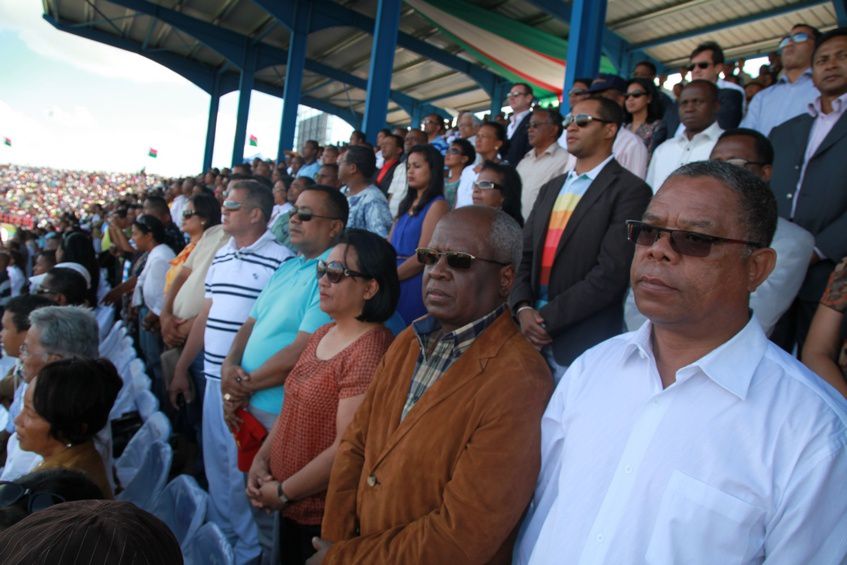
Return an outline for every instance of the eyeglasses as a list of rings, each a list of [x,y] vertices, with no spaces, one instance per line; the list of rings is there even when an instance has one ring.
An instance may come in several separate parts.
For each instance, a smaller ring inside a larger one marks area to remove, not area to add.
[[[360,277],[365,278],[372,278],[366,274],[348,269],[343,263],[336,261],[329,262],[329,263],[319,260],[316,267],[317,279],[320,280],[325,274],[330,283],[337,284],[347,277],[352,278]]]
[[[564,117],[563,126],[567,129],[571,124],[575,123],[578,127],[583,128],[588,126],[593,121],[604,123],[610,123],[609,121],[587,114],[573,114],[569,113]]]
[[[16,503],[26,497],[27,499],[26,507],[28,513],[36,512],[67,501],[64,497],[54,493],[39,491],[35,492],[17,483],[12,482],[2,481],[0,484],[0,508],[6,508]]]
[[[582,88],[572,88],[568,93],[569,96],[578,96],[587,94],[590,92],[586,89]]]
[[[778,49],[783,49],[793,42],[795,44],[804,42],[809,40],[810,38],[809,34],[802,32],[798,32],[796,33],[787,35],[783,37],[778,45]]]
[[[502,190],[502,186],[494,181],[487,181],[483,180],[481,181],[474,181],[473,183],[474,187],[483,190],[488,190],[497,189]]]
[[[749,161],[745,159],[741,158],[731,158],[723,160],[723,162],[739,167],[746,168],[750,165],[763,166],[768,163],[761,162]],[[715,160],[720,160],[719,158]]]
[[[530,121],[528,124],[528,127],[533,129],[541,127],[545,125],[552,125],[552,122],[549,121],[541,122]]]
[[[289,217],[294,219],[295,215],[300,222],[306,222],[310,221],[314,218],[319,218],[333,220],[340,220],[339,218],[322,215],[314,214],[311,209],[305,208],[301,208],[294,206],[289,212]]]
[[[185,210],[182,212],[182,216],[185,220],[186,219],[190,218],[197,215],[199,214],[195,211],[191,210]]]
[[[650,225],[640,221],[627,220],[626,224],[628,240],[638,245],[651,246],[657,241],[662,233],[667,233],[672,249],[681,255],[695,257],[705,257],[710,254],[712,245],[724,243],[737,243],[756,248],[761,248],[766,246],[760,243],[736,239],[726,238],[681,230],[674,230]]]
[[[231,200],[224,200],[222,204],[223,208],[229,211],[236,211],[242,208],[243,203],[237,201]]]
[[[462,153],[460,149],[451,147],[447,149],[446,153],[449,154],[454,155],[458,155]]]
[[[690,72],[697,68],[702,70],[708,68],[714,64],[710,62],[700,61],[702,62],[692,63],[687,66],[687,70]]]
[[[528,92],[509,92],[507,95],[508,98],[513,98],[519,96],[525,96],[531,94]]]
[[[626,93],[624,96],[625,99],[634,98],[638,99],[648,94],[644,91],[634,91],[636,92]]]
[[[443,251],[439,251],[429,248],[418,248],[416,251],[417,258],[420,263],[431,266],[436,264],[441,257],[445,257],[448,266],[454,269],[464,270],[469,269],[476,260],[497,264],[503,266],[509,265],[509,263],[478,257],[465,252]]]

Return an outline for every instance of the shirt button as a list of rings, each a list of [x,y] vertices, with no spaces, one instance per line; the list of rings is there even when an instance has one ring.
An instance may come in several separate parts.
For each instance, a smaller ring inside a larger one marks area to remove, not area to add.
[[[628,465],[624,468],[624,470],[626,474],[630,474],[632,471],[632,467]]]
[[[370,474],[367,479],[367,483],[370,487],[374,487],[377,483],[377,479],[375,475],[376,474]]]
[[[801,168],[800,165],[795,165],[795,170],[799,170]]]
[[[604,536],[601,534],[596,536],[596,539],[598,543],[602,543],[604,540]]]

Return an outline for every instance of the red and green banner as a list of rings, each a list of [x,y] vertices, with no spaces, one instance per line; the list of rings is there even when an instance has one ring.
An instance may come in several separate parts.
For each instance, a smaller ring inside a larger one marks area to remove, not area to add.
[[[148,151],[148,156],[151,158],[157,158],[158,154],[158,151],[155,149],[151,147]]]
[[[567,40],[522,23],[497,12],[460,0],[405,0],[409,5],[472,56],[499,75],[514,82],[530,83],[537,98],[553,96],[561,97],[563,88],[568,44]],[[600,72],[615,72],[615,68],[606,57],[602,57]]]
[[[255,148],[258,144],[258,140],[256,136],[251,134],[249,137],[249,145]]]
[[[4,137],[4,145],[10,147],[12,146],[12,142],[11,138],[8,137]]]

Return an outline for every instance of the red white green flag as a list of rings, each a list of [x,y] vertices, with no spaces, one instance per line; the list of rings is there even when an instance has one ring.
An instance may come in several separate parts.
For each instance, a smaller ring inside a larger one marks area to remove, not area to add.
[[[251,134],[249,137],[249,145],[255,148],[258,144],[258,140],[256,136]]]
[[[156,149],[151,147],[148,152],[148,156],[152,158],[157,158],[158,152]]]
[[[4,137],[4,145],[10,147],[12,146],[12,142],[11,138],[7,137]]]

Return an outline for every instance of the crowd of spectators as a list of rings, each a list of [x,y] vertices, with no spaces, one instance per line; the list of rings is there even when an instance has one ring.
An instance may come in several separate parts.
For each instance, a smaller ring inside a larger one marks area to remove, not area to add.
[[[847,298],[847,27],[823,33],[802,22],[785,31],[777,57],[759,79],[779,70],[768,87],[751,94],[752,80],[726,60],[719,44],[707,41],[692,51],[684,82],[671,94],[662,89],[652,62],[640,61],[629,79],[609,74],[577,79],[568,95],[569,112],[536,105],[531,85],[515,82],[507,94],[512,115],[483,120],[463,112],[451,126],[435,113],[424,117],[420,128],[381,129],[372,146],[358,130],[342,148],[311,141],[279,163],[259,160],[180,179],[74,173],[6,166],[8,213],[36,218],[37,229],[20,229],[0,253],[4,351],[13,360],[0,390],[8,414],[0,502],[8,500],[10,524],[34,510],[19,503],[34,473],[66,468],[85,474],[102,498],[112,497],[111,438],[106,421],[120,390],[114,367],[97,356],[98,322],[102,313],[118,313],[132,328],[161,405],[168,408],[176,432],[194,449],[181,470],[201,477],[210,495],[209,516],[229,539],[238,563],[710,563],[837,563],[847,558],[847,496],[847,393],[844,314]]]

